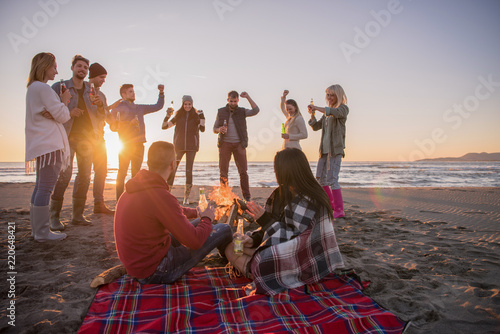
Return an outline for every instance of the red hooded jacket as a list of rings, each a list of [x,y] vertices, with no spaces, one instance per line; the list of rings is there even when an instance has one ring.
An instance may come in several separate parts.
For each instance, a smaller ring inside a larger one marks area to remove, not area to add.
[[[128,274],[139,279],[147,278],[153,274],[159,264],[170,248],[172,236],[188,248],[197,249],[201,247],[211,233],[212,227],[210,220],[204,216],[195,228],[186,218],[197,218],[197,209],[185,208],[180,206],[176,198],[169,192],[169,188],[166,182],[159,174],[146,170],[140,170],[135,177],[126,183],[126,190],[117,202],[114,220],[114,230],[117,253],[120,260],[126,268]]]

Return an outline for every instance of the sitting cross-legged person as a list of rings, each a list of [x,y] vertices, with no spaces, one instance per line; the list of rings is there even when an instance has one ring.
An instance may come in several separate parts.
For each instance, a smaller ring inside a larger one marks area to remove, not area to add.
[[[288,148],[277,153],[274,160],[274,168],[279,187],[271,194],[264,208],[253,202],[247,203],[248,211],[257,221],[261,227],[243,238],[243,255],[237,255],[234,251],[234,246],[231,242],[225,249],[225,254],[233,267],[249,278],[253,279],[253,293],[273,295],[289,289],[317,282],[338,267],[343,267],[343,261],[337,243],[334,230],[332,209],[327,195],[313,175],[306,157],[300,149]]]
[[[185,208],[180,206],[175,196],[170,193],[168,185],[166,181],[176,168],[176,156],[173,144],[159,141],[152,144],[149,149],[147,163],[150,170],[141,170],[131,179],[126,183],[125,191],[117,202],[114,223],[114,232],[118,256],[125,267],[128,274],[136,278],[141,284],[166,284],[173,283],[193,267],[216,247],[223,247],[232,241],[232,229],[226,224],[211,225],[214,218],[214,210],[210,205],[203,211],[198,208]],[[190,223],[187,218],[198,218]]]

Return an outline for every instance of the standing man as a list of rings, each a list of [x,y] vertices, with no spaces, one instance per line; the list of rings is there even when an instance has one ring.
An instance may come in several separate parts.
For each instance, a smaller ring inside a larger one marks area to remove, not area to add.
[[[106,122],[110,123],[110,113],[105,94],[100,90],[107,77],[107,72],[105,68],[98,63],[92,63],[89,68],[89,83],[94,85],[97,95],[92,95],[93,103],[99,107],[104,107],[104,114],[98,113],[99,119],[98,134],[94,148],[93,162],[94,170],[93,196],[94,198],[94,214],[114,214],[114,212],[107,207],[104,202],[104,190],[107,173],[107,153],[106,144],[104,138],[104,128]]]
[[[238,92],[231,90],[228,94],[227,105],[219,109],[217,115],[213,130],[214,132],[219,134],[218,140],[219,154],[220,181],[222,185],[227,185],[228,181],[228,172],[231,155],[233,155],[240,177],[240,183],[243,196],[246,201],[250,201],[250,194],[249,181],[247,171],[247,163],[246,148],[248,145],[248,138],[246,121],[246,117],[256,116],[260,109],[246,92],[241,93],[241,98],[246,98],[253,109],[246,109],[238,106],[239,98]]]
[[[158,102],[154,105],[143,105],[135,104],[135,92],[132,84],[125,84],[120,87],[120,94],[123,100],[111,113],[112,121],[111,131],[118,131],[119,137],[123,146],[119,156],[119,168],[116,183],[116,199],[118,200],[124,189],[125,179],[127,175],[130,164],[131,168],[132,177],[134,177],[140,169],[144,158],[144,144],[146,141],[144,115],[155,112],[163,108],[164,102],[164,85],[158,85],[159,93]]]
[[[99,123],[105,113],[103,106],[99,106],[91,102],[90,97],[90,87],[89,83],[84,81],[89,69],[89,60],[80,55],[74,55],[71,68],[73,75],[71,79],[63,82],[65,86],[71,93],[71,97],[68,107],[71,110],[75,108],[80,109],[82,113],[80,117],[72,118],[64,124],[68,137],[70,148],[70,166],[60,173],[51,198],[50,211],[50,225],[52,230],[63,230],[64,226],[60,221],[60,212],[62,207],[65,191],[68,186],[71,179],[73,166],[73,160],[76,154],[78,170],[74,183],[73,192],[73,199],[72,224],[88,225],[92,224],[83,215],[88,190],[90,182],[93,156],[96,141],[99,136]],[[57,82],[52,87],[59,95],[61,91],[61,83]]]

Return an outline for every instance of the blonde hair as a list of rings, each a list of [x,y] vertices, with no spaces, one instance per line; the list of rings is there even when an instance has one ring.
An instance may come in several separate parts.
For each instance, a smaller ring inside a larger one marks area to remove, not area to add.
[[[326,89],[326,93],[329,94],[335,94],[337,100],[335,104],[335,105],[329,107],[337,108],[342,104],[347,104],[347,98],[345,93],[343,89],[340,85],[336,84],[332,85],[327,88]]]
[[[27,87],[28,87],[35,81],[43,81],[45,74],[47,69],[54,65],[55,61],[55,56],[51,53],[43,52],[34,56],[31,63],[31,68],[28,80]]]

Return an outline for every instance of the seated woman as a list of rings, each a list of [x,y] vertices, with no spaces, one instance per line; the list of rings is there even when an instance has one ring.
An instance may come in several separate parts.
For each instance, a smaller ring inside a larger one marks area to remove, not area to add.
[[[234,246],[231,242],[225,249],[225,254],[231,264],[248,278],[254,278],[255,293],[274,295],[288,289],[317,282],[337,268],[344,265],[336,240],[333,223],[333,214],[328,197],[313,175],[306,157],[300,149],[288,148],[277,153],[274,162],[275,173],[279,187],[271,194],[264,209],[254,202],[247,203],[248,209],[261,227],[249,236],[245,236],[243,242],[244,248],[243,255],[234,254]]]

